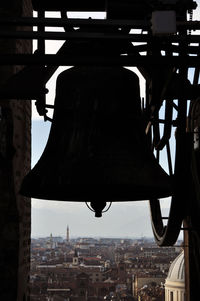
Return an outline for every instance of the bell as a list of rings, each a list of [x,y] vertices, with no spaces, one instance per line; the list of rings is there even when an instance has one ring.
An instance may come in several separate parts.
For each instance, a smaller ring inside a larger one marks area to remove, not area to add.
[[[151,198],[168,197],[172,192],[170,178],[156,161],[149,147],[145,133],[140,104],[139,83],[137,75],[131,71],[121,67],[74,67],[61,73],[57,79],[57,83],[54,116],[50,133],[46,147],[41,157],[36,165],[24,179],[21,188],[21,193],[26,196],[40,199],[53,200],[93,202],[100,209],[105,202],[147,200]]]

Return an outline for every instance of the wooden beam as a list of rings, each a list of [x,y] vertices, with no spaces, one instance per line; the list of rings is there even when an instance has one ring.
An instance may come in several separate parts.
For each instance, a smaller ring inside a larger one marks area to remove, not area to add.
[[[181,66],[194,67],[200,65],[200,58],[196,56],[183,56],[185,57],[175,56],[170,57],[162,56],[146,56],[126,55],[116,56],[118,55],[108,56],[87,56],[85,55],[81,56],[69,54],[59,55],[50,54],[40,55],[18,54],[2,54],[0,57],[0,65],[27,65],[32,64],[41,65],[45,64],[46,65],[72,66],[77,65],[92,65],[125,66],[137,67],[142,66],[167,66]]]

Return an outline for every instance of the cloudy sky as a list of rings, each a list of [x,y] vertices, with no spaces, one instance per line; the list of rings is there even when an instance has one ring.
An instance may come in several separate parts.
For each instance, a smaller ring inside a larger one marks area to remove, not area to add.
[[[51,232],[55,236],[60,235],[65,236],[67,225],[70,227],[70,235],[73,237],[80,236],[111,237],[139,237],[143,236],[148,237],[153,237],[151,226],[148,201],[136,202],[113,203],[109,211],[104,214],[102,218],[95,218],[93,213],[86,207],[85,203],[79,203],[50,201],[32,199],[32,237],[48,236]],[[32,166],[34,166],[41,155],[46,144],[51,123],[47,122],[44,122],[38,115],[33,104],[32,140]],[[59,72],[65,69],[62,66],[54,75],[48,83],[47,87],[49,91],[47,99],[47,103],[53,103],[55,95],[55,80]],[[48,53],[55,53],[63,43],[58,42],[49,41],[46,45]],[[167,214],[169,206],[169,200],[167,199],[162,201],[163,215]],[[144,81],[141,75],[139,75],[141,86],[141,96],[144,96]],[[199,18],[199,9],[194,15],[194,20]],[[166,167],[165,156],[164,154],[162,161]],[[103,17],[100,14],[98,18]],[[138,70],[131,68],[136,72]]]

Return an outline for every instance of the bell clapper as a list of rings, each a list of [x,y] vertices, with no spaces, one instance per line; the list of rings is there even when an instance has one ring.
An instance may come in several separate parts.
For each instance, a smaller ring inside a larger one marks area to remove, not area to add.
[[[95,212],[95,217],[102,217],[102,213],[104,213],[108,211],[111,206],[112,202],[110,202],[110,204],[108,208],[108,209],[103,211],[103,210],[106,206],[107,203],[105,202],[93,202],[95,201],[89,203],[91,204],[89,206],[87,202],[86,203],[87,207],[92,211]]]

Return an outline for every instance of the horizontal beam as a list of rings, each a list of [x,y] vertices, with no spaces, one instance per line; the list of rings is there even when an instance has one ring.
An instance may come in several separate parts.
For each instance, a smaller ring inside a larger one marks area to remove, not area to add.
[[[116,33],[82,32],[78,31],[68,32],[48,32],[26,31],[8,31],[2,30],[0,33],[0,38],[15,39],[24,39],[47,40],[76,40],[80,39],[89,40],[124,40],[134,42],[149,42],[154,40],[155,38],[148,34],[122,34]],[[156,37],[156,41],[162,41],[163,39],[168,42],[175,43],[184,42],[185,44],[190,43],[200,43],[200,35],[189,35],[187,36],[175,35],[172,36],[166,36]]]
[[[126,40],[130,41],[143,42],[150,41],[151,37],[150,35],[144,34],[114,34],[94,32],[95,33],[87,32],[82,32],[78,31],[70,32],[46,32],[26,31],[0,31],[0,38],[17,39],[25,39],[46,40],[72,40],[76,39],[77,40],[81,39],[88,40],[95,40],[93,39],[100,40]]]
[[[32,0],[33,8],[34,10],[57,11],[61,10],[76,11],[104,11],[110,6],[119,7],[123,7],[124,6],[129,8],[134,7],[139,7],[141,11],[145,12],[144,11],[151,8],[151,3],[147,3],[149,2],[145,0],[133,0],[135,1],[126,0],[73,0]],[[193,0],[190,0],[186,1],[179,1],[176,5],[171,5],[171,7],[181,7],[186,10],[196,8],[196,4]],[[155,10],[156,8],[156,3],[154,8]]]
[[[112,20],[106,19],[87,19],[65,18],[67,19],[59,18],[42,18],[32,17],[10,18],[0,17],[0,25],[7,26],[37,26],[42,25],[46,27],[63,27],[69,25],[73,25],[74,27],[78,27],[83,25],[88,26],[100,26],[98,27],[111,26],[125,26],[130,27],[136,29],[150,29],[151,25],[151,21],[139,20],[125,20],[115,19],[117,20],[111,19]],[[178,21],[176,24],[177,28],[181,28],[193,30],[200,30],[200,21]]]
[[[4,55],[0,55],[0,65],[54,65],[65,66],[84,65],[88,65],[127,66],[137,67],[144,66],[165,66],[167,65],[179,67],[184,66],[191,67],[195,67],[200,65],[200,57],[196,56],[171,56],[137,56],[133,55],[117,56],[84,56],[62,55],[47,54],[43,55],[17,54],[6,54]]]
[[[41,9],[48,11],[58,11],[64,9],[70,11],[105,11],[106,9],[106,0],[57,0],[32,0],[33,8],[35,10],[43,10]]]
[[[160,49],[164,51],[171,51],[173,53],[178,53],[178,54],[182,52],[182,48],[181,45],[175,45],[167,43],[168,44],[162,45],[161,44]],[[200,51],[200,46],[196,46],[186,45],[185,48],[185,52],[188,54],[199,55]],[[145,46],[147,51],[148,44],[144,44],[137,48],[139,49],[138,51],[140,51],[140,49],[141,47],[141,51],[146,51],[145,50]],[[143,50],[142,48],[143,45]]]
[[[73,25],[74,27],[78,27],[83,25],[88,26],[103,26],[101,27],[108,26],[122,26],[126,26],[137,29],[145,29],[150,28],[151,24],[149,21],[139,20],[120,20],[98,19],[82,19],[68,18],[64,19],[60,18],[38,18],[34,17],[34,18],[29,17],[17,18],[5,18],[1,17],[0,20],[0,25],[7,26],[35,26],[42,25],[46,27],[61,27],[69,25]],[[199,23],[199,27],[200,29],[200,25]]]

